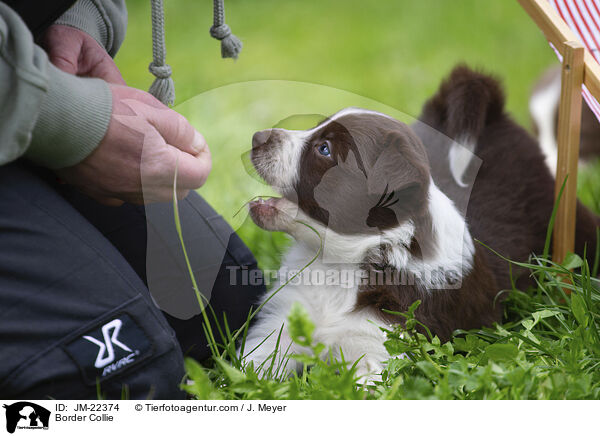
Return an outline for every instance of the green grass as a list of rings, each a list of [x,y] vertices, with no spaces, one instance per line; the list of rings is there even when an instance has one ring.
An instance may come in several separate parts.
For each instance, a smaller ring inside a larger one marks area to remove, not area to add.
[[[505,321],[503,325],[465,332],[457,331],[451,341],[442,344],[437,337],[417,333],[413,312],[419,306],[417,301],[405,315],[407,324],[386,330],[387,338],[385,345],[391,356],[380,382],[369,385],[359,385],[352,363],[332,359],[320,360],[324,346],[312,340],[313,324],[301,306],[294,306],[288,318],[288,330],[294,342],[310,349],[308,353],[289,356],[304,365],[304,372],[287,377],[275,368],[266,376],[258,375],[252,367],[245,367],[235,354],[235,347],[221,347],[223,354],[214,357],[214,367],[205,367],[190,358],[185,361],[191,384],[181,385],[188,393],[199,399],[600,399],[600,282],[592,277],[597,271],[590,272],[589,266],[578,257],[572,256],[561,266],[541,258],[534,258],[531,263],[524,264],[536,278],[538,287],[524,292],[512,289],[505,304]],[[582,268],[580,273],[570,272],[571,268]]]
[[[303,129],[317,118],[349,105],[378,109],[407,122],[418,116],[421,106],[455,64],[464,61],[502,78],[507,94],[507,107],[518,122],[529,128],[528,100],[531,87],[543,71],[557,60],[540,32],[514,0],[383,0],[375,2],[356,0],[276,0],[227,0],[227,22],[245,45],[238,62],[220,59],[218,42],[210,38],[211,1],[180,0],[166,3],[167,62],[173,67],[177,96],[176,106],[207,139],[213,155],[213,172],[199,192],[228,220],[254,252],[262,268],[276,268],[288,241],[283,234],[264,232],[251,223],[244,211],[234,215],[251,196],[272,193],[246,170],[243,157],[254,131],[281,124]],[[387,347],[394,354],[406,353],[407,359],[392,358],[382,385],[367,390],[354,384],[352,371],[338,362],[323,363],[310,354],[298,357],[313,369],[291,379],[271,378],[261,379],[251,370],[243,370],[231,344],[219,350],[210,368],[188,360],[187,366],[194,385],[185,388],[201,398],[599,398],[599,285],[587,272],[572,275],[573,293],[566,296],[558,278],[565,269],[535,258],[528,266],[540,281],[536,289],[510,291],[503,326],[460,334],[447,344],[414,333],[410,320],[403,339],[398,328],[388,332]],[[149,1],[129,0],[129,33],[116,61],[129,85],[147,90],[153,78],[146,70],[151,58]],[[600,163],[581,169],[577,187],[581,200],[600,213]],[[297,328],[296,339],[310,337],[310,322],[298,307],[290,320]],[[227,343],[233,332],[216,332],[217,341]]]
[[[277,359],[282,329],[271,333],[278,336],[272,356],[256,368],[242,357],[254,351],[245,349],[245,339],[250,322],[268,301],[321,255],[321,251],[289,280],[270,292],[269,297],[255,310],[249,313],[246,323],[234,332],[210,322],[209,313],[217,319],[210,306],[203,313],[205,330],[213,356],[205,367],[191,358],[186,359],[187,380],[180,387],[195,399],[434,399],[600,399],[600,282],[597,278],[599,269],[600,240],[594,250],[595,264],[590,266],[585,259],[570,253],[562,264],[551,262],[548,254],[556,208],[550,220],[543,256],[532,255],[529,262],[516,262],[503,258],[508,264],[526,268],[537,286],[524,292],[516,288],[498,291],[509,295],[503,305],[504,311],[503,324],[468,331],[456,330],[451,340],[444,343],[414,316],[421,302],[416,300],[406,313],[397,313],[405,322],[382,329],[387,338],[384,344],[390,356],[380,379],[363,385],[355,370],[359,361],[351,362],[333,357],[333,350],[313,340],[314,324],[302,306],[296,303],[287,317],[286,329],[292,341],[308,352],[293,355],[281,348],[286,357]],[[302,371],[289,374],[281,369],[287,358],[302,365]],[[175,198],[174,202],[176,226],[180,237],[182,249],[187,260]],[[200,304],[200,296],[189,261],[188,268]],[[427,334],[418,333],[417,327],[422,327]],[[218,335],[213,331],[212,324],[218,327]]]

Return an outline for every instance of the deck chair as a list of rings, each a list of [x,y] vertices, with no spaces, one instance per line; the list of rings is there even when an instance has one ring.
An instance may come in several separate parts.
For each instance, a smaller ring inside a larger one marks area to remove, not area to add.
[[[542,31],[557,54],[562,64],[561,87],[557,135],[558,153],[555,193],[555,201],[559,201],[553,229],[553,261],[561,263],[569,252],[574,252],[577,174],[578,163],[582,97],[600,121],[600,38],[600,0],[517,0]]]

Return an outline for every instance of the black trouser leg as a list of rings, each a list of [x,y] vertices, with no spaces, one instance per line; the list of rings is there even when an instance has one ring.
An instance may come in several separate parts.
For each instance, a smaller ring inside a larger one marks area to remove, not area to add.
[[[210,356],[210,350],[202,326],[203,318],[184,257],[179,237],[176,231],[173,205],[169,203],[138,206],[127,204],[117,208],[104,206],[85,196],[67,187],[62,187],[59,192],[116,247],[148,287],[154,300],[165,313],[166,318],[175,331],[185,354],[202,361]],[[184,241],[197,284],[204,298],[209,301],[223,329],[225,316],[230,329],[237,329],[244,323],[252,306],[265,290],[261,280],[249,280],[251,271],[257,269],[256,261],[250,251],[221,216],[197,193],[193,192],[178,204]],[[214,337],[219,340],[218,330],[213,323]],[[212,314],[208,312],[210,323],[214,322]]]
[[[124,389],[130,398],[180,398],[184,396],[179,386],[183,376],[182,352],[179,343],[195,357],[202,359],[208,355],[196,307],[188,308],[189,319],[182,320],[181,302],[165,307],[176,315],[168,318],[177,332],[177,337],[150,295],[143,279],[156,289],[155,295],[169,302],[168,289],[176,299],[185,276],[173,268],[163,270],[162,266],[181,266],[174,240],[169,234],[166,209],[158,208],[148,214],[151,223],[146,254],[146,220],[138,207],[115,208],[95,207],[95,203],[64,188],[58,188],[52,179],[40,176],[40,171],[18,162],[0,168],[0,375],[0,398],[96,398],[98,389],[107,398],[120,398]],[[188,250],[202,290],[212,289],[211,298],[218,313],[227,312],[230,324],[243,322],[250,304],[262,290],[262,286],[238,288],[227,286],[229,274],[223,274],[223,264],[253,264],[253,259],[235,235],[222,240],[224,233],[202,233],[205,228],[225,226],[218,215],[205,216],[199,206],[206,204],[195,196],[182,203],[184,231],[190,234]],[[216,239],[224,246],[218,265],[202,264],[204,248],[212,248],[218,254]],[[214,280],[208,284],[201,281],[212,275]],[[205,226],[193,226],[195,221],[204,222]],[[170,282],[169,275],[178,279]]]

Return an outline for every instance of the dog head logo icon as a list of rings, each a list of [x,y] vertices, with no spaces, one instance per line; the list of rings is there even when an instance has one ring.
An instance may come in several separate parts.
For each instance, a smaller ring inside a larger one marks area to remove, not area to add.
[[[43,407],[31,402],[22,401],[8,405],[4,404],[6,419],[6,428],[9,433],[14,433],[16,429],[47,429],[49,425],[49,420],[51,412]]]

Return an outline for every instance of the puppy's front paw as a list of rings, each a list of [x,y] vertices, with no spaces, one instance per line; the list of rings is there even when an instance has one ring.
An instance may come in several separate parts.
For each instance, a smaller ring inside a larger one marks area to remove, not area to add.
[[[374,359],[370,359],[365,355],[358,363],[356,367],[356,376],[358,376],[357,383],[365,385],[375,385],[375,382],[382,382],[382,374],[384,367],[382,363]]]

